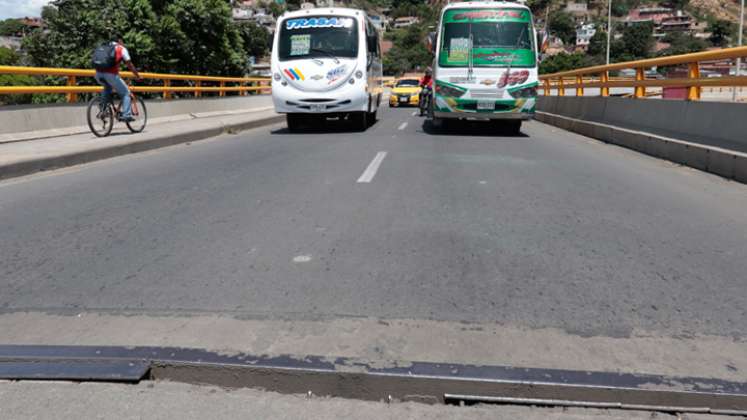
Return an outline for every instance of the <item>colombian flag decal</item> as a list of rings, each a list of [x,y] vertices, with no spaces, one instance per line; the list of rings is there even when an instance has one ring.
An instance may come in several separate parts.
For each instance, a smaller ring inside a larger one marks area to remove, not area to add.
[[[291,68],[283,70],[285,73],[290,79],[295,80],[301,80],[301,81],[305,80],[305,78],[301,71],[297,68]]]

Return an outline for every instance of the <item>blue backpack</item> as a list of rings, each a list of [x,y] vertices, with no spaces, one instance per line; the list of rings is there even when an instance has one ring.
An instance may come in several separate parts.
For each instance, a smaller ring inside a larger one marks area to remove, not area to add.
[[[97,46],[92,55],[92,63],[93,67],[97,70],[103,70],[113,68],[116,64],[116,48],[115,44],[111,43],[107,43]]]

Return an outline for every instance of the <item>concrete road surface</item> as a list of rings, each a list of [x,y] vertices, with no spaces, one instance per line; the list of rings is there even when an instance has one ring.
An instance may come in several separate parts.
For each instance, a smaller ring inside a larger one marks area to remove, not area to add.
[[[492,363],[515,362],[561,368],[598,368],[656,373],[705,374],[744,380],[747,369],[747,186],[611,146],[536,122],[526,123],[520,136],[497,135],[491,126],[470,123],[449,132],[425,133],[422,120],[408,108],[382,111],[378,122],[365,133],[351,133],[331,122],[322,130],[292,135],[280,124],[205,141],[0,183],[0,341],[7,343],[177,345],[305,354],[328,350],[323,344],[347,342],[329,351],[345,354],[364,341],[370,354],[394,358]],[[370,335],[382,326],[391,327],[387,341]],[[281,330],[288,332],[282,345],[268,342]],[[168,336],[182,337],[182,341],[157,341]],[[207,328],[217,321],[231,328]]]

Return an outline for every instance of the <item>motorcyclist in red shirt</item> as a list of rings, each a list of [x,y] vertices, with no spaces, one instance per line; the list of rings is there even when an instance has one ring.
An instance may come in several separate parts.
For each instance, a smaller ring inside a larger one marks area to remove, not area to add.
[[[430,104],[431,99],[433,82],[432,75],[432,71],[429,67],[425,73],[425,75],[421,78],[418,85],[422,88],[420,93],[419,100],[420,116],[425,115]]]

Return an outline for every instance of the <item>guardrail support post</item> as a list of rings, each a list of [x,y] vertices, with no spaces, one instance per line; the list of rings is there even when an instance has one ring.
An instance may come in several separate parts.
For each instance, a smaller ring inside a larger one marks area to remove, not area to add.
[[[68,103],[72,103],[77,102],[77,93],[71,92],[66,94],[66,98]],[[76,86],[76,77],[74,76],[68,76],[67,79],[67,86]]]
[[[609,82],[609,71],[605,71],[600,74],[600,81],[605,84]],[[609,97],[610,90],[608,86],[604,86],[602,87],[601,88],[601,96],[604,97]]]
[[[583,78],[581,75],[577,75],[576,78],[576,96],[584,96]]]
[[[220,82],[220,87],[221,89],[219,93],[220,98],[225,96],[225,89],[224,91],[225,86],[225,82],[223,81]]]
[[[692,79],[696,79],[700,78],[699,64],[698,62],[688,63],[688,78]],[[701,96],[701,86],[688,86],[688,95],[687,99],[691,101],[699,100]]]
[[[562,77],[559,78],[558,87],[558,96],[565,96],[565,91],[564,82]]]
[[[646,90],[645,86],[636,86],[635,89],[634,97],[637,98],[644,98],[646,95]],[[636,69],[636,73],[635,80],[637,81],[641,81],[645,80],[645,69],[643,68],[638,68]]]
[[[544,79],[543,83],[544,85],[544,96],[549,96],[551,95],[550,80],[548,79]]]
[[[243,89],[239,91],[240,96],[246,96],[247,94],[247,90],[244,88],[250,85],[251,87],[253,82],[244,83],[246,82],[240,82],[239,86]]]
[[[202,96],[202,92],[203,91],[199,90],[200,87],[201,89],[202,85],[201,81],[196,81],[196,83],[195,85],[197,89],[195,91],[195,96],[196,98],[200,98]]]
[[[169,90],[165,89],[164,89],[163,94],[163,99],[166,100],[170,100],[171,98],[171,93]],[[164,81],[164,88],[165,88],[169,88],[171,85],[171,81],[167,79],[165,80]]]

